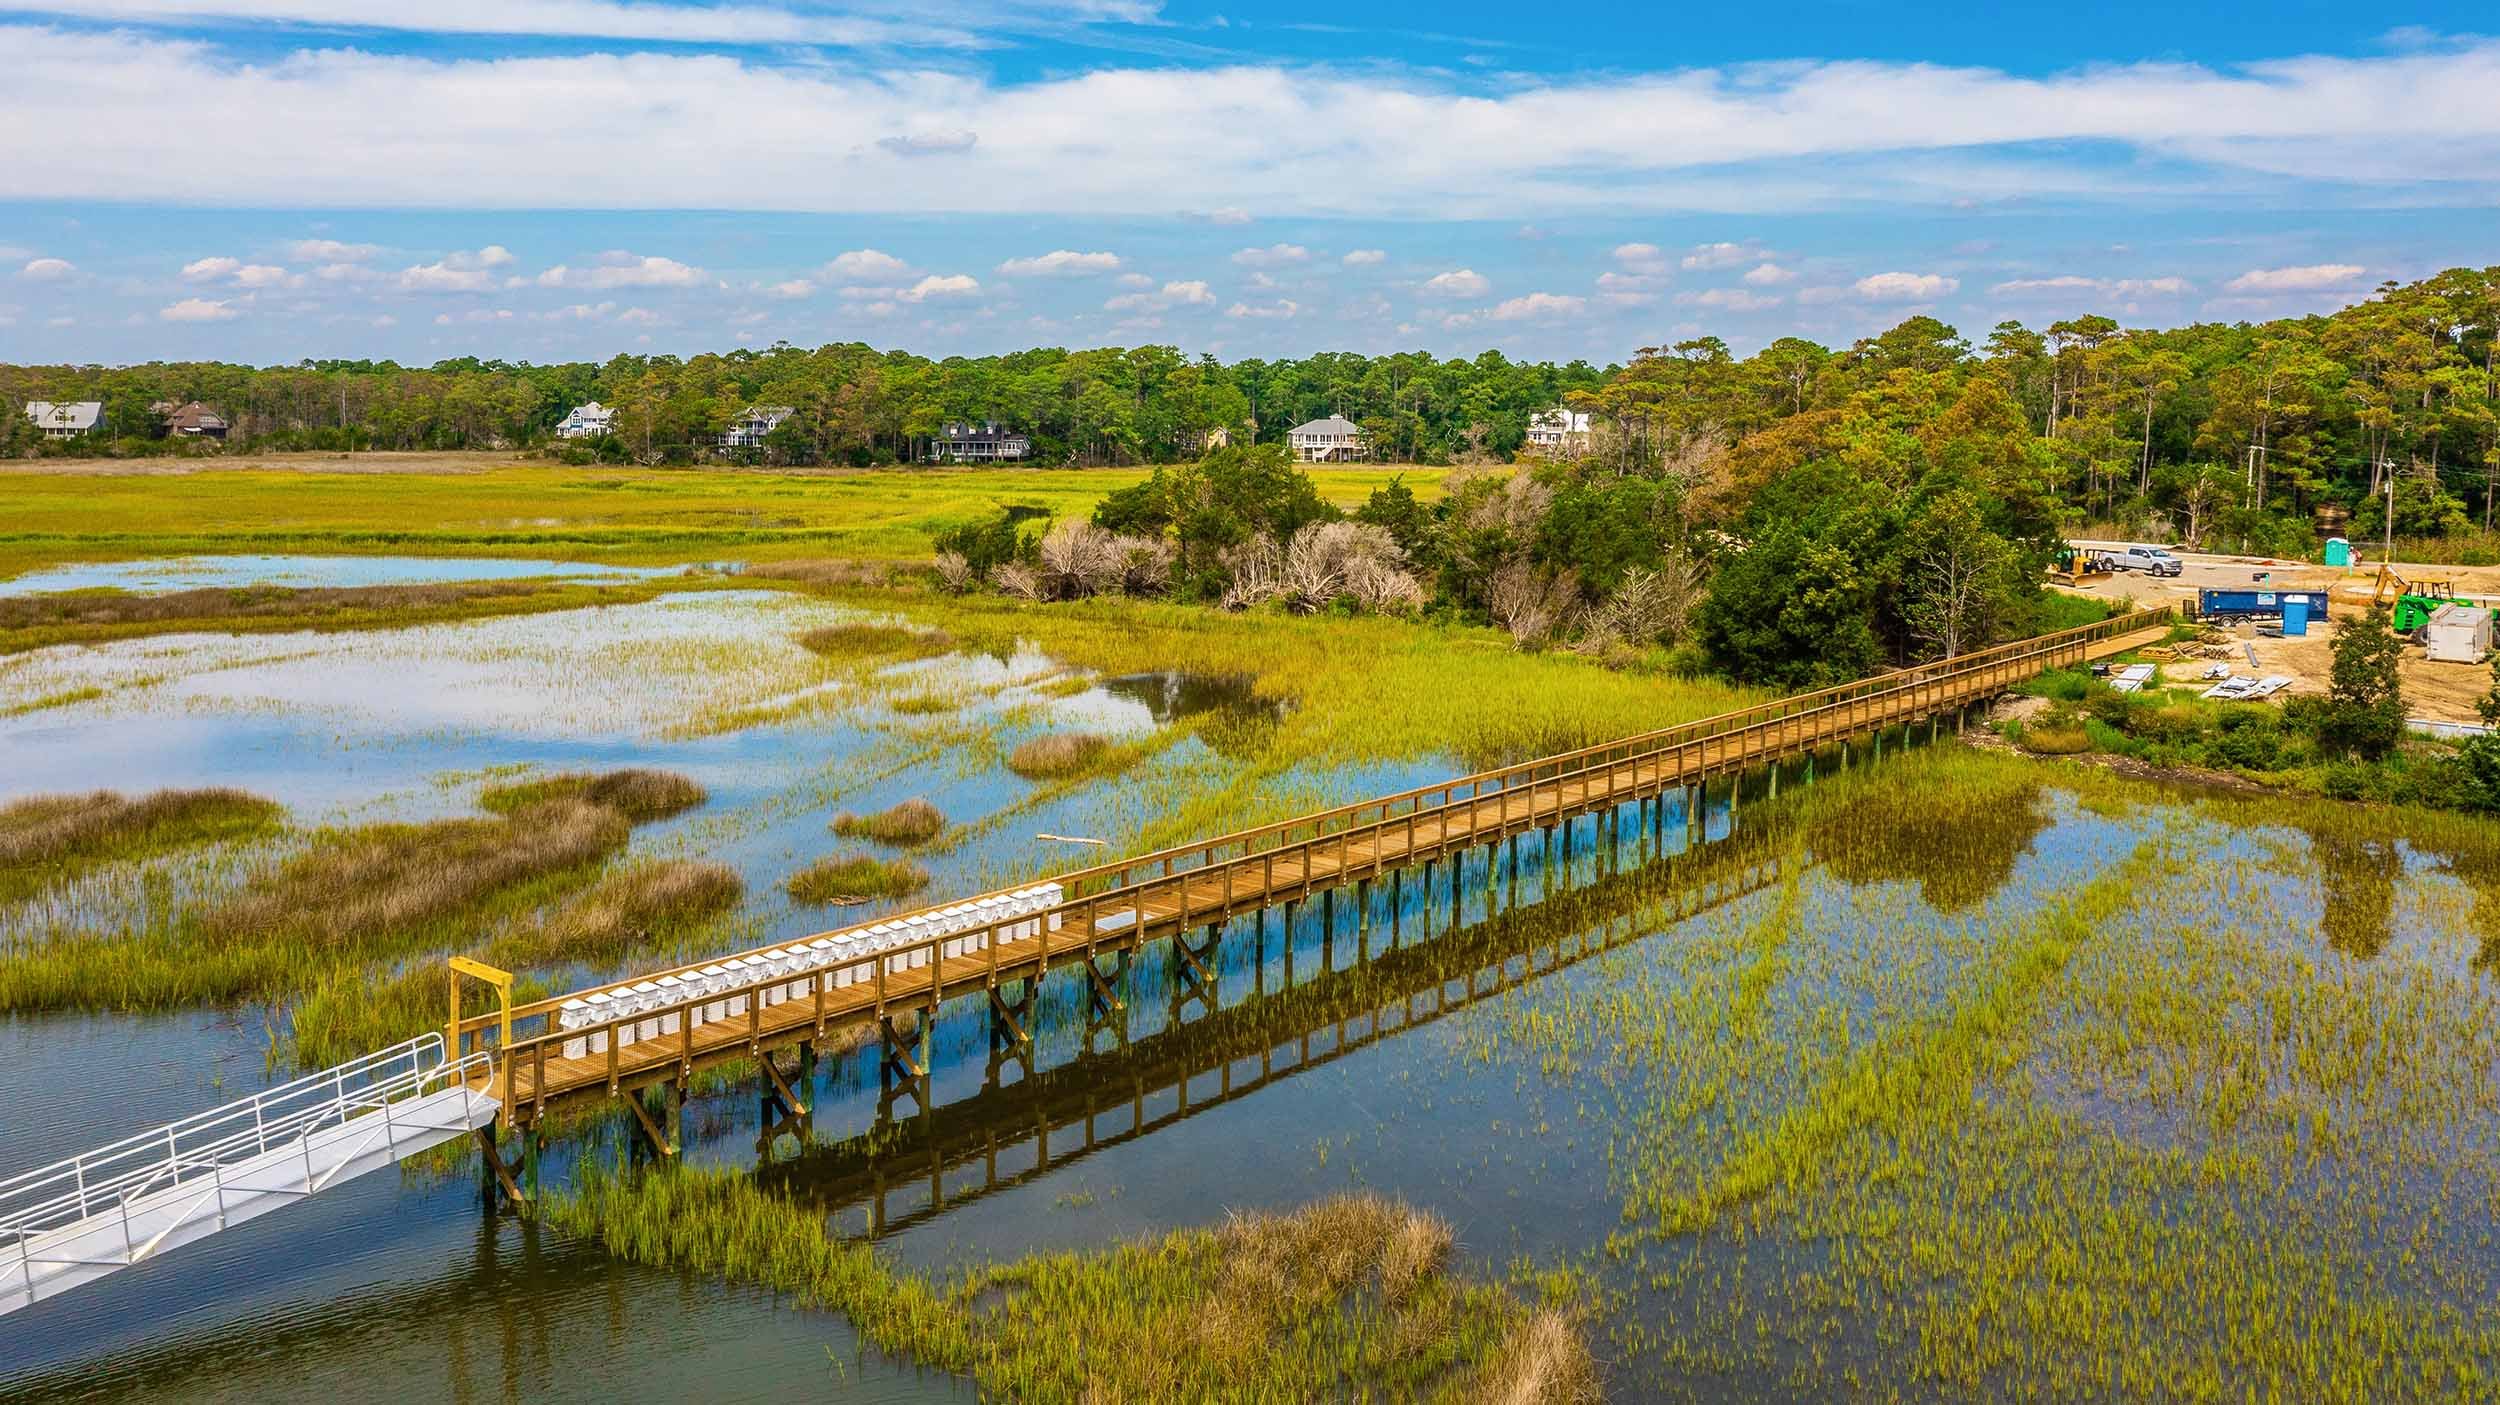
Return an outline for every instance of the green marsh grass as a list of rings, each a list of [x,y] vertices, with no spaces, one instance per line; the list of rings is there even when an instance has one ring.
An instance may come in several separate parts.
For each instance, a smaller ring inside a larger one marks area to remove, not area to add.
[[[912,798],[870,815],[844,810],[829,825],[835,834],[848,838],[859,838],[904,847],[922,845],[935,838],[946,827],[946,816],[939,808],[925,799]]]
[[[784,888],[795,901],[815,905],[859,902],[910,895],[926,887],[932,879],[928,871],[916,862],[857,854],[834,856],[815,861],[786,878]]]
[[[16,901],[99,865],[133,860],[194,846],[258,837],[274,831],[284,812],[277,803],[232,788],[162,790],[134,797],[102,791],[79,795],[35,795],[0,805],[0,903]]]
[[[687,578],[608,584],[522,580],[415,585],[301,588],[276,586],[213,588],[144,596],[115,591],[71,592],[0,598],[0,655],[73,643],[89,644],[178,632],[255,633],[383,629],[507,617],[648,601],[666,593],[731,586],[722,578]]]
[[[1595,1370],[1570,1317],[1452,1273],[1446,1224],[1375,1195],[1338,1196],[1291,1214],[1251,1214],[1089,1253],[1044,1255],[972,1270],[942,1283],[892,1265],[867,1244],[830,1238],[820,1217],[740,1176],[688,1167],[624,1182],[596,1169],[546,1207],[551,1224],[631,1261],[768,1287],[847,1316],[869,1345],[920,1365],[970,1377],[984,1397],[1050,1405],[1119,1400],[1500,1400],[1532,1405],[1593,1400]]]

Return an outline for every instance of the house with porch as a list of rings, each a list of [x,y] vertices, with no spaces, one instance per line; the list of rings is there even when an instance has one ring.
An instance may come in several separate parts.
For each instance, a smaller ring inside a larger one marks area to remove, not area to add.
[[[101,428],[103,405],[102,401],[70,402],[31,401],[25,407],[26,416],[47,439],[60,440],[74,438],[96,432]]]
[[[1303,423],[1288,432],[1288,444],[1295,458],[1303,462],[1347,462],[1365,459],[1368,455],[1367,435],[1357,425],[1341,416],[1332,416]]]
[[[1574,457],[1586,455],[1591,445],[1591,420],[1588,412],[1558,406],[1533,413],[1527,422],[1524,452],[1541,457]]]
[[[575,407],[554,428],[554,435],[561,439],[582,439],[612,433],[617,411],[594,400]]]
[[[1022,461],[1031,454],[1031,441],[1026,434],[1007,430],[994,421],[948,422],[931,442],[930,456],[937,461],[986,462]]]
[[[731,451],[762,448],[768,435],[796,412],[794,406],[751,406],[732,420],[727,430],[721,435],[719,443],[722,451]]]

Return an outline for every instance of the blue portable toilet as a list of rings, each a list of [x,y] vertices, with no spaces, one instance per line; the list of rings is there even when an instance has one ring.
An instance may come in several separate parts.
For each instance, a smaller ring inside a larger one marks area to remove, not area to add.
[[[2329,537],[2324,544],[2323,564],[2334,567],[2349,567],[2352,562],[2351,549],[2348,539],[2341,537]]]
[[[2286,595],[2282,603],[2283,618],[2282,632],[2285,637],[2305,636],[2309,609],[2309,602],[2306,597]]]

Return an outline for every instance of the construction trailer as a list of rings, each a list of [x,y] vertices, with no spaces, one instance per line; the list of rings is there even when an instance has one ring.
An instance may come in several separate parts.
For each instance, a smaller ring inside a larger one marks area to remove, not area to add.
[[[2198,616],[2208,622],[2227,623],[2259,619],[2278,620],[2284,619],[2287,604],[2296,605],[2307,620],[2323,620],[2327,614],[2327,593],[2323,591],[2291,591],[2215,588],[2201,588],[2198,593]]]
[[[2433,661],[2481,664],[2491,653],[2493,616],[2490,610],[2470,605],[2446,602],[2432,612],[2423,626],[2421,636],[2428,658]]]

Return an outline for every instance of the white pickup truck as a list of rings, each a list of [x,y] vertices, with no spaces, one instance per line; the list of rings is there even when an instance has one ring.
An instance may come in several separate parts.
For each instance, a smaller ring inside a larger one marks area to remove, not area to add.
[[[2181,574],[2182,564],[2170,551],[2158,547],[2130,546],[2123,550],[2108,553],[2107,560],[2114,571],[2144,571],[2156,577],[2175,577]]]

